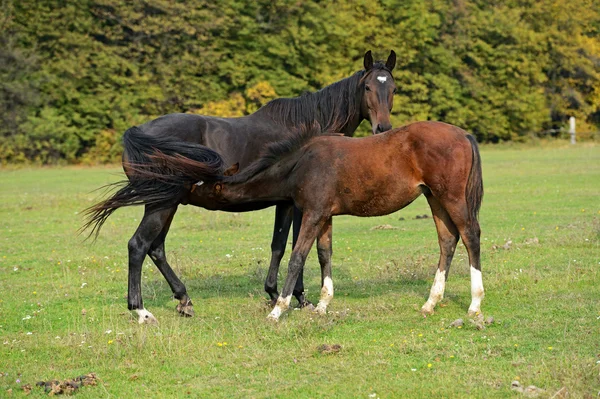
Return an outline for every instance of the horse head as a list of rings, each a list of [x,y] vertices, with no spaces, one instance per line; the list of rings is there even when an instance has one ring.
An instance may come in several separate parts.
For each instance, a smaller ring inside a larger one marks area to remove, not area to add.
[[[364,65],[365,71],[361,81],[362,98],[361,103],[361,114],[362,118],[369,120],[372,126],[372,133],[377,134],[391,129],[390,115],[393,105],[393,97],[396,92],[396,87],[392,73],[396,63],[396,53],[392,50],[386,62],[374,62],[370,49],[364,56]]]

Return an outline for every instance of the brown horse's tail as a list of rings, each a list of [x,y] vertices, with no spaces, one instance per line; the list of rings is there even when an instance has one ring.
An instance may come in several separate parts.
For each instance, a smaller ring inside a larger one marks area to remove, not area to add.
[[[118,189],[110,197],[84,210],[87,219],[79,232],[91,228],[89,236],[97,236],[101,228],[109,216],[118,209],[125,206],[144,205],[150,206],[156,209],[165,209],[177,205],[186,191],[186,186],[199,180],[209,180],[221,174],[223,167],[223,160],[219,154],[207,147],[197,144],[179,141],[170,137],[159,137],[148,135],[135,126],[125,132],[123,138],[124,150],[122,163],[129,179],[105,186]],[[171,164],[168,160],[185,161]]]
[[[472,150],[472,163],[466,187],[466,197],[470,220],[477,220],[484,192],[483,188],[482,173],[481,160],[477,142],[474,136],[467,134],[467,138],[470,142]]]

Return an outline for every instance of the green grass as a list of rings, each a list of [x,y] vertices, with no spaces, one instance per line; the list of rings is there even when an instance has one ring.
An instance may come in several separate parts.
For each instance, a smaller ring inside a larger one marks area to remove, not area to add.
[[[549,397],[565,386],[572,397],[597,397],[600,385],[600,146],[580,144],[576,145],[482,147],[485,195],[481,212],[483,273],[486,296],[481,309],[497,321],[482,332],[467,324],[461,329],[447,327],[456,318],[464,318],[470,301],[469,274],[465,248],[459,244],[442,304],[431,318],[423,319],[418,311],[428,296],[439,253],[433,219],[415,220],[415,216],[430,212],[423,198],[398,213],[380,218],[335,217],[334,222],[334,281],[336,296],[323,318],[306,311],[291,311],[277,325],[266,321],[268,311],[262,290],[268,260],[274,209],[244,214],[226,214],[188,207],[180,208],[166,242],[170,263],[182,277],[195,304],[196,317],[190,319],[178,318],[168,285],[148,259],[143,266],[143,292],[146,306],[161,321],[158,326],[139,325],[126,308],[127,243],[142,215],[141,208],[122,209],[110,218],[95,245],[85,241],[75,232],[82,223],[80,211],[98,200],[93,189],[118,179],[119,168],[55,168],[3,170],[0,179],[0,396],[23,397],[22,384],[95,372],[102,382],[97,386],[81,388],[77,397],[258,397],[401,397],[520,397],[509,388],[513,379],[545,390],[541,397]],[[318,300],[319,269],[314,252],[307,262],[305,277],[309,300]],[[340,352],[325,355],[317,350],[321,344],[340,344]],[[392,224],[397,230],[370,230],[380,224]],[[34,388],[31,397],[46,396],[40,388]],[[510,250],[501,249],[508,240],[513,241]]]

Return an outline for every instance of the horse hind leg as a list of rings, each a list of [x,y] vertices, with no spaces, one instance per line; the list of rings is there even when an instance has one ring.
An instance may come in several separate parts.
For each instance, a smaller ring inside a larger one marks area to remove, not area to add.
[[[434,313],[434,309],[437,303],[443,299],[445,289],[445,285],[459,237],[459,231],[448,213],[436,198],[429,192],[426,197],[431,208],[438,235],[438,241],[440,249],[440,256],[438,266],[428,299],[421,309],[421,313],[425,317]]]
[[[151,245],[148,255],[152,260],[168,283],[173,293],[174,298],[180,301],[176,308],[178,312],[181,316],[190,317],[194,316],[193,304],[187,293],[187,289],[175,273],[167,261],[164,243],[174,216],[177,210],[177,206],[164,211],[168,211],[168,216],[161,231]]]
[[[465,200],[462,201],[444,204],[444,206],[458,230],[461,239],[467,250],[470,265],[471,285],[471,293],[472,299],[468,311],[470,317],[476,316],[481,318],[481,303],[484,297],[484,289],[482,280],[480,250],[480,235],[481,233],[479,224],[476,218],[469,216],[468,208]]]
[[[264,287],[265,291],[269,296],[271,301],[271,306],[275,305],[279,296],[277,289],[277,281],[280,264],[284,254],[289,232],[293,217],[293,205],[288,205],[280,204],[276,206],[272,243],[271,244],[271,260]]]
[[[146,256],[149,252],[153,243],[160,234],[169,218],[169,210],[155,211],[151,211],[146,207],[142,220],[136,231],[128,243],[128,252],[129,256],[128,267],[128,309],[136,312],[138,316],[138,323],[157,323],[157,319],[149,311],[144,308],[141,287],[141,275],[143,262]]]

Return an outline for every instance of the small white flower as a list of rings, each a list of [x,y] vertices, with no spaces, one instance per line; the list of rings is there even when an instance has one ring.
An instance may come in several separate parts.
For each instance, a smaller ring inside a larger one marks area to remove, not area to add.
[[[80,288],[83,288],[88,284],[84,282],[84,284],[83,282]]]
[[[226,254],[225,257],[230,258],[233,256],[230,254]]]
[[[26,315],[23,319],[22,317],[22,320],[28,320],[32,318],[30,315]]]
[[[415,368],[411,368],[411,372],[412,371],[414,372],[418,370]]]
[[[34,333],[30,332],[25,333],[28,335],[32,335]]]
[[[15,266],[13,269],[14,272],[15,270],[15,272],[19,270],[19,268]]]
[[[376,393],[372,393],[368,395],[370,399],[371,398],[375,398],[377,396]]]
[[[109,329],[105,331],[105,334],[109,334],[113,331]]]

